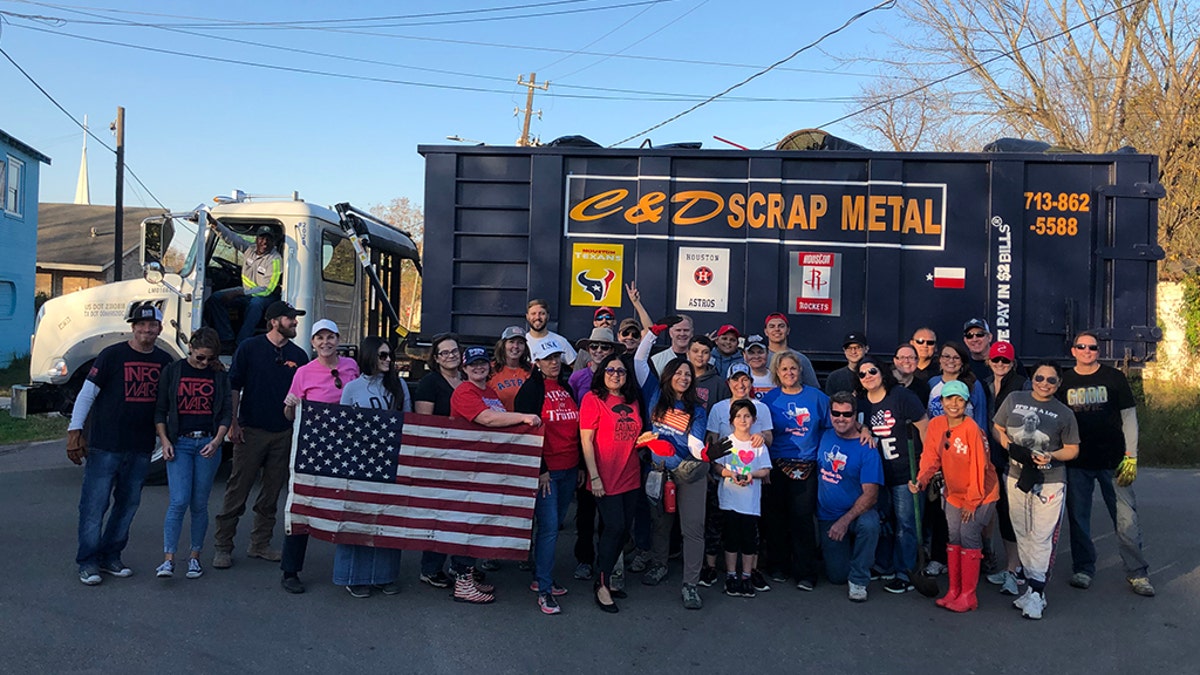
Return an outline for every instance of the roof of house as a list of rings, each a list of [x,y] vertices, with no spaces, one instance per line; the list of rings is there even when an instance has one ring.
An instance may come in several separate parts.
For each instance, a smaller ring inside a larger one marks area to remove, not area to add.
[[[39,161],[48,165],[51,165],[51,158],[38,151],[25,143],[1,130],[0,131],[0,142],[3,142],[24,152]]]
[[[37,264],[38,268],[99,272],[106,270],[113,264],[113,239],[115,206],[40,203],[38,217]],[[161,209],[128,207],[124,209],[122,240],[125,256],[140,246],[140,224],[146,218],[164,213]]]

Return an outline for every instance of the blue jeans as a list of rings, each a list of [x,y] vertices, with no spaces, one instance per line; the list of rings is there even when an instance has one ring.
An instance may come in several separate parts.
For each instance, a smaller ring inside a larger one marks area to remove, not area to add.
[[[266,296],[244,296],[242,286],[224,289],[211,295],[208,304],[208,322],[218,333],[222,341],[234,340],[231,320],[229,314],[231,308],[243,307],[243,321],[235,342],[240,343],[254,335],[254,330],[262,319],[267,307],[279,297],[276,293]]]
[[[94,567],[120,559],[121,553],[127,544],[130,526],[140,503],[141,491],[150,463],[150,455],[132,452],[113,452],[89,448],[85,461],[79,509],[77,564],[81,567]],[[103,518],[108,511],[107,523]]]
[[[913,497],[906,484],[881,488],[876,506],[880,523],[880,532],[875,558],[875,564],[878,569],[886,574],[894,574],[903,579],[908,580],[908,572],[916,567],[918,543],[916,533],[916,513]],[[925,495],[919,495],[920,499],[925,499]]]
[[[556,546],[560,524],[564,522],[577,482],[578,472],[576,468],[550,472],[550,491],[548,495],[544,495],[539,487],[535,505],[535,528],[534,547],[535,577],[541,590],[547,592],[552,588]]]
[[[1123,564],[1127,578],[1147,576],[1148,564],[1142,553],[1142,538],[1136,510],[1136,500],[1132,486],[1122,487],[1116,485],[1113,470],[1093,470],[1068,467],[1066,503],[1070,527],[1070,542],[1073,572],[1094,576],[1097,556],[1090,530],[1094,488],[1098,482],[1102,498],[1113,523]]]
[[[208,459],[200,455],[200,451],[213,439],[209,437],[198,439],[184,437],[178,438],[174,444],[175,459],[166,463],[170,501],[164,521],[164,553],[176,553],[185,512],[190,509],[191,515],[190,539],[192,552],[201,552],[208,525],[208,504],[214,478],[221,461],[220,449]]]
[[[872,509],[863,513],[852,522],[841,541],[834,541],[829,536],[829,530],[835,521],[819,520],[819,525],[826,573],[831,583],[839,585],[848,581],[861,586],[867,586],[870,580],[870,568],[874,559],[880,532],[880,522],[878,512]]]
[[[368,585],[384,585],[394,582],[398,579],[401,559],[401,550],[360,545],[336,544],[334,556],[333,584],[343,586]]]

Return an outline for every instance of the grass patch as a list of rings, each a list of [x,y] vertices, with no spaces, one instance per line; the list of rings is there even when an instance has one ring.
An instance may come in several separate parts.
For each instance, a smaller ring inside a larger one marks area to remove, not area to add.
[[[65,437],[69,420],[56,413],[34,415],[24,420],[11,417],[8,410],[0,411],[0,445],[53,439]]]
[[[1131,384],[1138,400],[1139,436],[1139,457],[1143,465],[1165,467],[1200,467],[1200,449],[1195,440],[1200,436],[1200,388],[1154,380],[1143,380],[1139,377],[1131,377]]]
[[[0,370],[0,396],[11,397],[11,389],[14,384],[29,384],[30,355],[23,356],[14,358],[12,362],[5,368]]]

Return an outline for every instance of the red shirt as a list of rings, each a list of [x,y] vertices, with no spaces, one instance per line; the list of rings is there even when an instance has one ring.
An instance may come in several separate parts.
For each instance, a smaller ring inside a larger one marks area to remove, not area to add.
[[[640,465],[635,449],[635,444],[643,426],[637,403],[624,403],[620,398],[609,395],[602,401],[594,394],[590,392],[583,397],[579,414],[580,428],[594,430],[595,462],[606,494],[619,494],[640,488]]]
[[[495,390],[490,387],[481,388],[469,381],[463,381],[454,391],[450,399],[451,417],[463,419],[473,422],[480,413],[489,409],[501,412],[506,412],[504,406]]]
[[[543,458],[548,470],[557,471],[576,468],[579,464],[580,449],[579,432],[579,411],[569,390],[565,389],[554,380],[547,378],[545,382],[545,396],[541,416],[545,432],[543,448]]]

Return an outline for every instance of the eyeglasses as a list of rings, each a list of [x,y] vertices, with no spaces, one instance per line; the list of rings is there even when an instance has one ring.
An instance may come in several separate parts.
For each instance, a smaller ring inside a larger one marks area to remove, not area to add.
[[[342,389],[344,385],[340,377],[339,370],[335,368],[331,370],[331,374],[334,380],[335,387],[338,389]]]
[[[987,334],[986,332],[978,331],[972,332],[964,333],[964,337],[968,339],[977,339],[985,337]]]
[[[913,338],[911,341],[915,344],[920,345],[931,345],[936,343],[936,339]]]
[[[207,363],[211,360],[215,359],[215,356],[199,355],[192,354],[192,358],[197,362],[203,364]]]
[[[990,359],[991,363],[1001,365],[1008,365],[1013,362],[1009,359],[1001,357],[997,357]]]
[[[880,373],[879,369],[872,367],[857,373],[860,379],[870,376],[875,376]]]
[[[856,414],[852,411],[841,411],[831,410],[830,413],[832,417],[851,418]]]
[[[627,369],[623,368],[610,367],[604,369],[605,375],[619,376],[623,376],[627,374]]]
[[[1038,374],[1033,377],[1034,381],[1038,383],[1046,382],[1051,385],[1057,385],[1060,381],[1057,376],[1045,376]]]
[[[277,355],[275,361],[275,365],[283,365],[285,362],[282,351],[282,348],[276,348]]]
[[[1099,348],[1098,344],[1089,344],[1077,343],[1073,345],[1075,349],[1097,352]]]
[[[457,357],[461,354],[461,350],[458,347],[453,349],[443,350],[438,351],[435,355],[439,358]]]
[[[912,356],[895,355],[893,358],[897,361],[917,361],[916,357]]]
[[[961,357],[957,355],[944,355],[939,356],[941,360],[952,361],[962,361]]]
[[[591,351],[608,351],[613,348],[611,344],[605,343],[590,343],[587,348]]]
[[[377,356],[378,360],[382,361],[387,360],[391,360],[392,356],[391,352],[380,352]]]

